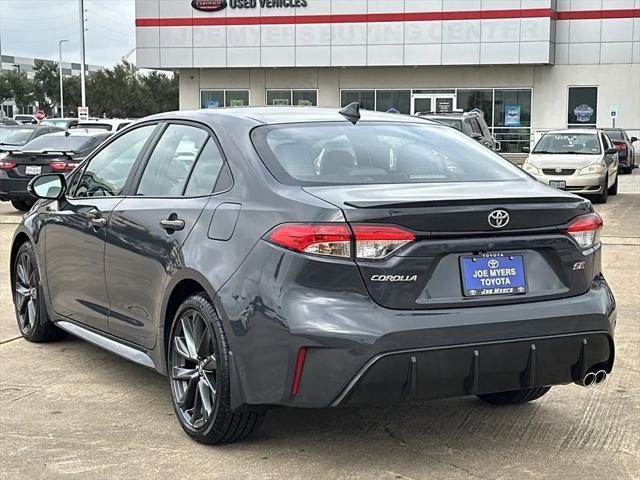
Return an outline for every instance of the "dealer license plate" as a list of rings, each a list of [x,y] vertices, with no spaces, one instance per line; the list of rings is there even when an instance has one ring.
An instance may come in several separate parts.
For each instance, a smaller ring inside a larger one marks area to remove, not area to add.
[[[549,183],[550,186],[553,187],[564,190],[565,188],[566,190],[566,181],[554,180],[550,180]]]
[[[491,254],[484,256],[461,257],[460,261],[464,296],[473,297],[491,295],[517,295],[527,293],[527,287],[522,255]]]
[[[25,174],[28,175],[40,175],[42,170],[42,166],[26,166],[25,169]]]

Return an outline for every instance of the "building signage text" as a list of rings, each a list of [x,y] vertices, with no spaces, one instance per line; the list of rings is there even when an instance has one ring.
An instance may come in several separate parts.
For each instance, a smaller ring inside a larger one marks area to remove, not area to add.
[[[209,12],[216,12],[225,9],[227,6],[232,9],[237,9],[274,8],[300,8],[307,7],[307,0],[192,0],[191,5],[194,9]]]

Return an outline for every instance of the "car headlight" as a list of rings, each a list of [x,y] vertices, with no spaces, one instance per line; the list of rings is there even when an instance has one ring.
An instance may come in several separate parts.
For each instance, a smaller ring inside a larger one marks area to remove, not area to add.
[[[578,175],[596,174],[603,173],[605,169],[603,165],[598,164],[594,164],[583,168],[578,171]]]
[[[533,175],[537,175],[541,174],[541,172],[539,168],[529,163],[525,162],[522,166],[523,170]]]

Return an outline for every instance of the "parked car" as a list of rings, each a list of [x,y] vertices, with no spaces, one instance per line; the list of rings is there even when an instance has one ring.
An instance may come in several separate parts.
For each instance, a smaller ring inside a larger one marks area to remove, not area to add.
[[[543,184],[453,128],[416,117],[364,111],[353,104],[343,110],[273,107],[173,112],[149,117],[113,136],[67,176],[51,173],[37,176],[28,187],[40,199],[17,228],[11,248],[11,283],[18,325],[23,337],[32,342],[52,341],[69,332],[128,359],[167,374],[177,420],[189,436],[202,443],[238,442],[257,428],[269,406],[324,407],[471,395],[493,404],[515,404],[539,399],[554,385],[577,382],[586,387],[603,382],[614,365],[615,300],[601,272],[601,220],[589,201]]]
[[[22,124],[10,118],[5,118],[7,117],[3,118],[0,118],[0,127],[5,126],[11,126],[20,125]]]
[[[35,115],[22,114],[18,114],[13,117],[13,119],[22,124],[37,124],[40,122],[39,121]]]
[[[63,128],[68,129],[77,127],[79,120],[76,118],[49,118],[40,122],[40,126],[54,126]]]
[[[500,151],[500,142],[496,141],[491,133],[482,113],[478,111],[470,111],[472,112],[436,113],[418,113],[417,115],[423,118],[427,118],[433,120],[446,124],[458,130],[477,141],[483,145],[495,151]]]
[[[63,131],[63,129],[59,127],[24,124],[25,125],[11,126],[0,126],[0,160],[2,159],[3,153],[9,150],[21,147],[30,141],[40,136],[55,132]]]
[[[629,138],[625,130],[612,128],[605,128],[603,130],[610,138],[614,146],[618,151],[618,158],[621,172],[624,173],[631,174],[636,166],[636,154],[634,143],[638,141],[638,137],[633,137]]]
[[[539,140],[522,167],[527,172],[538,180],[551,186],[578,194],[592,197],[596,203],[606,203],[609,195],[616,195],[618,188],[618,152],[605,132],[599,129],[571,129],[546,132]],[[528,154],[530,148],[526,147],[522,150]]]
[[[78,128],[93,129],[105,130],[106,131],[115,132],[120,130],[132,123],[135,120],[123,119],[98,119],[96,120],[91,120],[79,122],[77,126]]]
[[[33,177],[42,173],[57,172],[69,172],[76,168],[89,153],[111,135],[107,132],[99,132],[75,129],[67,132],[58,132],[40,136],[18,149],[8,152],[0,164],[0,201],[10,201],[15,208],[22,211],[29,210],[35,202],[35,198],[28,193],[27,188],[28,183]]]

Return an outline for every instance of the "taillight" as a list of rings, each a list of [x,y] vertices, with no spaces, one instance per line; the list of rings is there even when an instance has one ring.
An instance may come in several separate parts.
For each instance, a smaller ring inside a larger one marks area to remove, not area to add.
[[[410,232],[398,226],[381,226],[357,224],[352,226],[353,231],[345,224],[337,223],[335,224],[286,224],[276,227],[268,236],[268,240],[276,244],[302,253],[345,258],[351,258],[352,254],[351,250],[352,240],[355,244],[355,257],[359,259],[381,259],[388,256],[409,242],[415,240],[415,236]]]
[[[353,228],[356,244],[356,257],[363,259],[380,259],[389,255],[411,241],[415,240],[415,236],[410,232],[399,227],[395,226],[384,226],[354,225]]]
[[[285,224],[275,228],[269,235],[267,239],[276,244],[299,252],[320,255],[348,258],[351,256],[351,237],[349,229],[346,224]]]
[[[0,161],[0,169],[3,169],[8,170],[13,168],[17,165],[15,163],[11,162]]]
[[[600,235],[603,225],[603,219],[596,213],[592,213],[575,218],[576,219],[568,226],[567,231],[582,248],[587,249],[592,247],[598,244],[600,240]]]
[[[54,171],[71,171],[75,169],[78,164],[76,162],[54,161],[49,163],[50,168]]]

